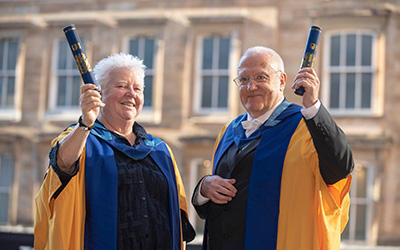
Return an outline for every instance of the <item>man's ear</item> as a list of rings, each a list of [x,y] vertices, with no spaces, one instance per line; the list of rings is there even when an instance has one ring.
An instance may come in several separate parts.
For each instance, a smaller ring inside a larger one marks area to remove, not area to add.
[[[287,79],[287,74],[284,72],[283,71],[280,75],[280,89],[283,91],[284,90]]]

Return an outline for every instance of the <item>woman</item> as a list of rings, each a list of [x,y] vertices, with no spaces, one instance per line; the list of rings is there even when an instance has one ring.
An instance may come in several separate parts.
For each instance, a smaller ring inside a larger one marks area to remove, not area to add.
[[[186,199],[180,175],[170,148],[164,142],[147,134],[145,129],[135,121],[143,108],[144,71],[145,67],[139,59],[128,54],[118,53],[102,60],[95,66],[93,72],[100,86],[98,90],[94,84],[86,84],[81,87],[80,109],[82,114],[77,125],[72,125],[53,141],[50,156],[50,165],[43,184],[36,198],[35,237],[35,249],[183,249],[183,240],[194,239],[194,231],[187,219]]]

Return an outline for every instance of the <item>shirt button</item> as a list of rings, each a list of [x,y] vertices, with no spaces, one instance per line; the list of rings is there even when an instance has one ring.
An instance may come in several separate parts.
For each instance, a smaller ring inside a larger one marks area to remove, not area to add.
[[[139,184],[143,184],[143,181],[141,180],[139,180]]]
[[[147,219],[148,217],[148,215],[144,215],[144,218]]]
[[[142,197],[142,200],[145,201],[147,199],[144,197]]]
[[[229,238],[229,234],[225,233],[224,232],[223,237],[225,240]]]

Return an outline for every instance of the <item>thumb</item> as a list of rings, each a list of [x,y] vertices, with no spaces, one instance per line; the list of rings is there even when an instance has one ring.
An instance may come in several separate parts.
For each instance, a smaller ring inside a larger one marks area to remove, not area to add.
[[[236,180],[234,179],[230,179],[229,178],[228,183],[233,184],[237,183],[236,182]]]

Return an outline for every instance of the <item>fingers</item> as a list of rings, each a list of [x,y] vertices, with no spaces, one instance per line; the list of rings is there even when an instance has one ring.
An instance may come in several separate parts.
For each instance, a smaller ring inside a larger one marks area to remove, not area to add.
[[[101,90],[101,86],[99,85],[97,86],[93,84],[83,84],[82,86],[81,84],[80,91],[81,89],[81,94],[85,92],[86,91],[91,90],[95,90],[99,92]]]
[[[305,91],[303,95],[303,105],[307,108],[315,104],[318,100],[320,81],[314,69],[312,68],[304,68],[299,71],[294,80],[294,82],[292,86],[292,89],[297,89],[301,87],[303,87]]]
[[[93,124],[94,124],[99,112],[99,108],[104,107],[105,105],[101,100],[101,96],[100,87],[93,84],[85,84],[81,86],[80,90],[81,94],[80,99],[80,104],[82,115],[82,121],[85,125],[89,126]]]
[[[294,82],[292,86],[293,89],[296,89],[302,86],[303,87],[305,88],[310,86],[312,85],[316,87],[319,86],[319,79],[314,69],[310,68],[304,68],[299,71],[294,80]]]
[[[205,197],[209,198],[212,201],[217,204],[225,204],[232,200],[233,196],[234,198],[238,190],[232,185],[236,183],[236,179],[226,179],[219,177],[221,176],[214,175],[212,176],[205,177],[202,183],[201,190],[201,194]]]

